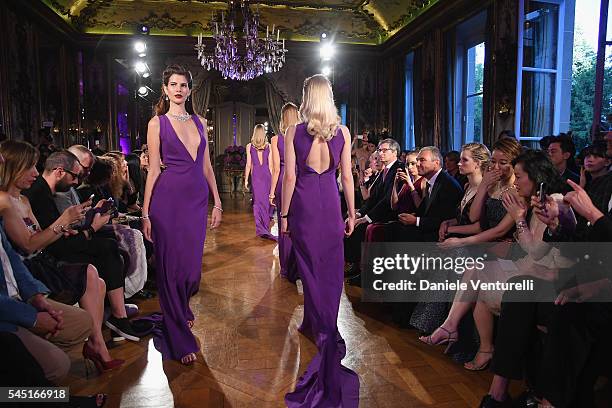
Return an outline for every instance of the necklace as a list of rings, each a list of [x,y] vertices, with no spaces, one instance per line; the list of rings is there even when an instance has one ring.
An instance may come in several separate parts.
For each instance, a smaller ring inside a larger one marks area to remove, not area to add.
[[[177,120],[181,122],[185,122],[191,119],[191,115],[188,113],[180,114],[176,114],[168,113],[170,116]]]

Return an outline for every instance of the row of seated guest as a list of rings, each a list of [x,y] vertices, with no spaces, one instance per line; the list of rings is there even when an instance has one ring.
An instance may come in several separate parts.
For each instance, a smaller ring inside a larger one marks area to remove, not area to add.
[[[550,268],[561,275],[559,279],[535,279],[536,290],[541,293],[552,292],[552,300],[548,302],[521,302],[516,293],[506,292],[503,298],[492,364],[494,375],[488,394],[481,403],[481,407],[496,407],[511,406],[508,391],[510,380],[524,378],[526,366],[532,395],[540,400],[542,405],[554,407],[593,407],[593,385],[597,377],[610,367],[611,354],[607,343],[611,333],[612,309],[609,301],[612,294],[609,272],[601,267],[611,261],[608,247],[602,247],[603,242],[612,242],[612,187],[609,183],[612,175],[608,172],[595,178],[600,180],[595,190],[586,190],[571,180],[566,182],[574,189],[565,195],[562,201],[547,196],[544,203],[534,197],[530,205],[535,215],[545,226],[544,240],[554,248],[555,242],[597,242],[597,251],[588,251],[591,256],[585,258],[586,246],[567,245],[559,247],[560,253],[573,261],[567,268]],[[602,147],[588,147],[585,153],[585,160],[609,167],[610,160],[601,156],[605,151]],[[532,235],[531,228],[523,225],[519,237]],[[567,204],[576,213],[577,219],[567,215]],[[538,337],[544,337],[544,341],[538,341]]]
[[[23,261],[30,272],[50,289],[50,298],[67,305],[78,303],[81,308],[88,312],[93,322],[93,326],[88,340],[83,349],[84,354],[95,354],[108,368],[122,365],[123,360],[113,360],[110,356],[101,332],[104,309],[104,300],[106,289],[105,281],[100,279],[96,267],[87,263],[68,263],[59,260],[44,250],[65,235],[72,234],[72,230],[65,228],[82,219],[86,205],[73,206],[68,208],[51,224],[43,230],[33,212],[28,199],[21,192],[30,187],[35,180],[38,173],[35,167],[38,157],[38,152],[34,147],[26,143],[13,141],[5,141],[0,146],[0,153],[5,161],[0,166],[0,215],[3,219],[8,236],[15,247],[22,255]]]
[[[558,250],[542,243],[547,224],[533,215],[531,199],[542,182],[546,183],[546,192],[552,203],[560,202],[568,187],[565,181],[577,178],[564,166],[569,160],[567,152],[574,148],[562,138],[552,139],[547,153],[524,150],[514,138],[503,138],[494,144],[492,155],[484,145],[470,144],[463,147],[460,157],[459,169],[468,179],[463,197],[457,204],[457,215],[441,223],[435,241],[442,241],[441,247],[449,249],[470,244],[494,241],[511,241],[518,237],[518,242],[525,252],[515,263],[516,270],[523,274],[530,274],[545,282],[554,278],[556,269],[561,269],[568,266],[567,260]],[[460,338],[471,337],[473,333],[462,331],[461,321],[473,317],[476,328],[477,351],[464,360],[466,369],[479,370],[486,368],[494,356],[493,316],[499,315],[501,300],[500,294],[480,293],[457,293],[457,301],[452,304],[449,312],[447,303],[419,303],[411,314],[410,323],[429,335],[420,337],[427,344],[448,344],[454,347]],[[608,171],[610,164],[606,150],[597,145],[584,149],[584,174],[582,178],[595,205],[604,214],[609,213],[611,205],[612,177]],[[396,185],[391,192],[391,208],[397,212],[406,211],[413,214],[401,217],[393,224],[371,224],[368,229],[393,231],[403,221],[413,222],[424,198],[415,185],[418,179],[409,168],[407,173],[398,172]],[[512,375],[502,369],[492,384],[492,394],[497,398],[504,398],[507,384],[509,378],[520,378],[521,363],[514,360]],[[504,281],[514,278],[494,263],[486,268],[486,279]],[[399,240],[392,233],[365,234],[371,240]],[[497,336],[497,344],[512,344],[511,328],[503,337]],[[498,358],[507,363],[516,354],[509,352]],[[496,404],[490,395],[482,401],[486,404]],[[565,370],[562,375],[578,377],[576,372]],[[499,245],[498,255],[503,255],[507,245]],[[399,241],[411,241],[412,237],[401,235]],[[582,358],[580,367],[585,366],[584,353],[578,353]],[[421,151],[427,158],[431,152],[429,148]],[[500,323],[505,320],[502,312]],[[425,175],[423,169],[417,174]],[[518,319],[520,312],[513,315]],[[421,234],[418,240],[425,240]],[[559,155],[563,163],[554,155]],[[467,273],[465,279],[472,278]]]
[[[124,264],[117,241],[114,237],[97,233],[109,222],[110,214],[96,214],[90,225],[77,230],[73,229],[72,224],[62,225],[55,224],[61,214],[54,199],[54,193],[68,192],[71,187],[78,185],[82,167],[77,157],[69,151],[59,151],[52,154],[47,158],[42,176],[38,174],[35,168],[26,167],[29,174],[25,185],[20,186],[23,190],[22,199],[31,209],[29,211],[36,220],[37,230],[56,227],[55,231],[60,237],[45,247],[46,254],[61,262],[92,264],[106,284],[106,293],[110,306],[110,317],[103,323],[126,339],[138,341],[139,337],[127,317],[124,295]],[[10,142],[24,151],[32,147],[25,142]],[[85,208],[91,203],[85,202]]]
[[[351,236],[345,239],[344,252],[345,260],[351,264],[350,269],[351,275],[359,275],[361,255],[361,244],[365,238],[367,225],[373,222],[385,222],[393,220],[393,214],[390,206],[391,190],[392,190],[397,169],[401,166],[397,158],[400,150],[399,145],[394,139],[384,139],[380,141],[378,149],[379,157],[382,166],[382,170],[370,188],[369,197],[356,213],[355,229]]]
[[[76,205],[88,201],[93,193],[93,205],[97,205],[102,200],[107,200],[112,198],[115,203],[119,203],[119,211],[128,209],[127,203],[122,205],[122,193],[129,190],[127,178],[125,174],[127,167],[123,165],[124,161],[119,154],[109,153],[97,158],[86,147],[79,145],[69,147],[68,151],[76,155],[83,170],[80,177],[78,191],[73,185],[68,192],[56,192],[55,199],[57,207],[61,211],[69,206]],[[151,244],[145,241],[137,223],[135,225],[109,224],[103,226],[97,231],[96,235],[116,240],[124,262],[124,296],[129,298],[138,293],[146,293],[141,291],[148,277],[147,261],[153,252]],[[88,187],[91,183],[95,183],[95,188]],[[114,190],[117,195],[112,194]]]

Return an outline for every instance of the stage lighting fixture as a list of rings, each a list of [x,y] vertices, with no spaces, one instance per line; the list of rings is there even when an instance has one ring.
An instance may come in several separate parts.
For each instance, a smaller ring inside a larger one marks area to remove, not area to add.
[[[149,92],[147,87],[145,86],[140,86],[138,89],[138,94],[141,96],[147,96]]]
[[[321,44],[320,49],[320,57],[323,61],[327,61],[332,59],[335,53],[335,49],[334,45],[330,42],[326,42]]]
[[[138,41],[134,43],[134,48],[137,53],[145,53],[146,51],[146,43],[142,41]]]
[[[143,73],[147,72],[147,67],[146,63],[142,61],[138,61],[134,66],[135,71],[140,74],[145,74]]]
[[[147,35],[149,34],[149,28],[148,26],[144,24],[140,24],[138,27],[138,31],[140,34]]]

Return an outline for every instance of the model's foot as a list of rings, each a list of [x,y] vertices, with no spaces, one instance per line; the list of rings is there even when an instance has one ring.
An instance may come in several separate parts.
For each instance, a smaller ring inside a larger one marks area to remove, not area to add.
[[[184,365],[192,365],[197,359],[195,353],[190,353],[181,358],[181,363]]]

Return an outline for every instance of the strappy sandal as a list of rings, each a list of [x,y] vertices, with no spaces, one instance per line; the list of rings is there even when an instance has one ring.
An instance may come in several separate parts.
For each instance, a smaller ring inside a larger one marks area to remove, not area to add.
[[[473,360],[464,364],[464,368],[471,371],[482,371],[486,369],[489,365],[492,360],[493,352],[493,350],[489,351],[477,351],[476,355]],[[475,361],[478,354],[489,354],[492,356],[487,361],[479,366],[474,366],[474,361]]]
[[[457,331],[450,331],[440,325],[431,335],[418,337],[420,341],[428,345],[434,345],[432,346],[448,344],[447,349],[446,347],[445,354],[453,344],[458,341]],[[447,335],[436,342],[432,341],[432,335],[438,330],[444,331]]]

